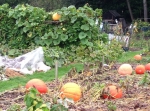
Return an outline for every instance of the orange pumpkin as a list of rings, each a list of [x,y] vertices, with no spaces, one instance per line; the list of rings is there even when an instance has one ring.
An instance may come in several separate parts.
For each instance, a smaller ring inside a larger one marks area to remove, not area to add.
[[[109,85],[105,87],[102,94],[102,98],[104,99],[108,98],[109,99],[113,99],[122,98],[123,94],[122,89],[120,88],[115,85]]]
[[[136,74],[144,74],[146,70],[145,71],[145,66],[143,65],[137,65],[135,69]]]
[[[61,15],[57,13],[54,13],[52,16],[52,20],[57,21],[61,18]]]
[[[118,72],[119,74],[124,76],[132,74],[132,72],[133,70],[131,65],[129,64],[123,64],[118,68]]]
[[[150,71],[150,63],[149,63],[145,65],[145,67],[146,71]]]
[[[80,86],[78,84],[71,82],[69,82],[64,85],[62,87],[60,91],[61,93],[60,92],[60,96],[62,99],[66,98],[70,98],[74,100],[76,102],[80,100],[81,96],[82,95]]]
[[[38,79],[31,79],[31,80],[27,82],[25,88],[28,89],[32,87],[37,89],[40,93],[47,93],[48,91],[48,89],[46,85],[42,80]]]
[[[142,60],[142,56],[140,55],[136,55],[135,54],[134,59],[138,61]]]

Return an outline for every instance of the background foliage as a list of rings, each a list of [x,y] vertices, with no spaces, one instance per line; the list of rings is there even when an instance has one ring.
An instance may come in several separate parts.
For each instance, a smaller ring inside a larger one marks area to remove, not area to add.
[[[1,6],[2,4],[6,3],[10,4],[11,7],[15,7],[17,5],[21,3],[27,3],[33,6],[34,6],[46,9],[46,11],[51,11],[57,9],[61,9],[59,8],[66,7],[71,5],[75,5],[78,9],[78,7],[81,7],[87,3],[89,3],[92,8],[94,9],[98,8],[103,9],[103,13],[104,12],[108,10],[115,10],[121,14],[126,20],[126,21],[131,22],[129,12],[128,10],[126,1],[116,0],[85,0],[1,0],[0,2]],[[132,8],[133,14],[135,19],[139,18],[143,18],[143,0],[136,1],[134,0],[130,0],[131,10]],[[149,6],[150,5],[150,1],[148,0],[147,1],[147,6]],[[148,16],[150,13],[150,7],[148,7]]]

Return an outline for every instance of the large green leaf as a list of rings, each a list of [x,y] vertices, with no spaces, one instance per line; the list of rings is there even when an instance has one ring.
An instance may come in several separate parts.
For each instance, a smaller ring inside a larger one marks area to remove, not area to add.
[[[53,40],[54,39],[56,39],[60,36],[57,34],[56,34],[52,35]]]
[[[64,14],[66,16],[71,12],[69,11],[65,11]]]
[[[51,43],[52,45],[52,40],[50,39],[46,39],[48,40],[44,40],[44,42],[48,47]]]
[[[75,17],[74,15],[71,19],[71,23],[74,23],[77,19],[76,15]]]
[[[82,39],[86,37],[87,35],[88,34],[84,32],[80,32],[79,34],[79,38]]]
[[[68,39],[68,35],[63,34],[59,35],[61,36],[61,40],[64,41],[66,41]]]
[[[58,45],[60,43],[60,39],[55,39],[54,41],[53,39],[53,44],[56,45]]]
[[[88,23],[92,26],[96,25],[95,24],[95,21],[92,19],[88,19]]]
[[[86,31],[89,30],[89,24],[85,24],[81,26],[81,29]]]
[[[81,39],[81,44],[86,45],[88,43],[88,39]]]

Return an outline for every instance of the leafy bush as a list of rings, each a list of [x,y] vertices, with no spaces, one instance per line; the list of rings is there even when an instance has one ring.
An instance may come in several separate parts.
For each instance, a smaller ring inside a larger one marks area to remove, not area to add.
[[[18,5],[13,9],[8,6],[8,4],[3,4],[5,5],[0,6],[0,16],[1,14],[0,23],[0,40],[3,41],[3,44],[8,44],[10,47],[15,48],[26,48],[30,46],[32,44],[44,46],[55,46],[57,45],[63,47],[70,46],[68,45],[73,44],[77,45],[80,44],[80,43],[84,45],[91,46],[93,45],[92,41],[96,40],[100,35],[98,29],[98,28],[95,23],[95,18],[101,17],[102,13],[102,10],[100,9],[93,10],[93,9],[86,5],[77,9],[76,10],[75,6],[63,7],[62,9],[56,10],[54,12],[46,12],[44,9],[36,7],[31,6],[27,4],[25,5]],[[52,21],[52,16],[56,11],[57,12],[62,15],[60,21],[54,22],[56,21]],[[101,18],[98,19],[101,20]]]

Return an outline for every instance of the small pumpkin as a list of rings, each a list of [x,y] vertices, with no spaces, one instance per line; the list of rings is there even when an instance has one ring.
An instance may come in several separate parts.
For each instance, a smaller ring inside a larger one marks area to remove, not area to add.
[[[64,85],[62,87],[60,91],[60,98],[64,99],[65,98],[70,98],[74,100],[76,102],[80,100],[82,94],[80,86],[78,84],[71,82],[69,82]]]
[[[138,61],[142,60],[142,56],[137,54],[137,55],[134,56],[134,59]]]
[[[118,87],[115,85],[111,85],[113,84],[106,86],[103,91],[102,94],[102,98],[104,99],[108,98],[106,99],[115,99],[122,98],[123,94],[122,89]]]
[[[41,94],[43,93],[47,93],[48,91],[48,89],[46,85],[42,80],[38,79],[32,79],[26,83],[25,88],[28,89],[32,87],[37,89]]]
[[[52,20],[57,21],[61,18],[61,15],[57,13],[54,13],[52,16]]]
[[[144,74],[146,70],[145,71],[145,66],[143,65],[137,65],[135,68],[136,75],[137,74]]]
[[[124,76],[132,74],[132,72],[133,70],[131,65],[129,64],[124,64],[120,65],[120,67],[118,68],[118,72],[119,74]]]
[[[146,71],[150,71],[150,63],[149,63],[145,65],[145,67]]]

